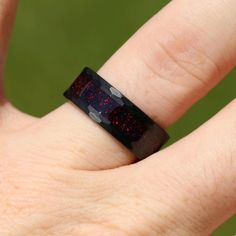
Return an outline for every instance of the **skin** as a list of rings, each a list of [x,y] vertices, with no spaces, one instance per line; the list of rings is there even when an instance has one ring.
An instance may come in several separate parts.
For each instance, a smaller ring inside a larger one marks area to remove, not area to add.
[[[197,236],[209,235],[219,225],[236,213],[236,99],[202,126],[182,140],[138,163],[129,165],[135,161],[134,156],[104,130],[95,124],[78,109],[69,102],[42,118],[35,118],[16,110],[5,97],[1,83],[0,110],[0,158],[0,236],[59,236],[63,235],[130,236],[152,235]],[[236,0],[174,0],[150,20],[112,56],[98,72],[112,84],[118,88],[145,112],[164,127],[170,127],[193,104],[202,97],[212,88],[236,65]],[[17,0],[0,0],[0,66],[2,75],[9,37],[16,10]]]

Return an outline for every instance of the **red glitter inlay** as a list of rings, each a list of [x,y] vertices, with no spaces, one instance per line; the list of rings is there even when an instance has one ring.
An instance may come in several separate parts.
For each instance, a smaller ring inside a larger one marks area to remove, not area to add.
[[[147,130],[147,127],[143,124],[130,112],[123,107],[120,106],[120,107],[115,108],[109,116],[109,119],[115,127],[119,130],[131,141],[136,141],[140,139],[145,131]]]
[[[88,76],[82,76],[82,75],[78,77],[76,81],[72,84],[71,88],[76,95],[79,96],[80,96],[81,92],[85,87],[91,80]]]
[[[105,117],[108,118],[109,115],[116,107],[121,106],[116,102],[106,93],[92,81],[88,83],[82,93],[81,92],[80,98],[99,112]]]

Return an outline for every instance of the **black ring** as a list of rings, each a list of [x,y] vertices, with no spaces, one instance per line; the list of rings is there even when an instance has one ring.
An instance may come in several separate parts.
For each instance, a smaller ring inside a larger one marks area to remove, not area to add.
[[[92,70],[86,67],[70,87],[63,95],[70,100],[92,118],[96,122],[122,143],[135,154],[135,156],[142,160],[160,149],[163,144],[170,138],[164,129],[163,129],[129,100],[119,91]]]

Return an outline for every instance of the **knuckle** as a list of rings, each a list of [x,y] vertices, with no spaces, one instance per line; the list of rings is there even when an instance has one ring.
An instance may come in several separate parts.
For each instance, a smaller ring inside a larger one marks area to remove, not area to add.
[[[205,47],[199,36],[203,33],[198,29],[192,25],[186,23],[182,25],[180,32],[169,32],[165,33],[161,39],[155,38],[155,43],[149,43],[148,48],[150,48],[148,58],[144,56],[144,60],[150,71],[159,77],[167,78],[170,83],[184,87],[191,88],[198,86],[204,86],[208,84],[209,80],[218,80],[221,76],[221,69],[216,60],[209,56]],[[206,39],[206,41],[210,41],[210,39]]]

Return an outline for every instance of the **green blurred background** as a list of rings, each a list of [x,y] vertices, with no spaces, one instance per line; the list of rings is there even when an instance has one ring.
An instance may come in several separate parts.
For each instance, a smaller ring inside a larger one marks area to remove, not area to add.
[[[93,0],[42,0],[38,1],[26,0],[22,0],[20,4],[9,56],[6,73],[6,89],[9,99],[20,109],[26,112],[37,116],[41,116],[54,109],[65,101],[61,94],[80,71],[85,64],[97,69],[149,18],[168,2],[167,0],[121,0],[117,1]],[[173,142],[195,129],[212,116],[235,97],[236,80],[232,78],[236,76],[236,69],[229,76],[206,97],[196,105],[175,125],[169,129]],[[230,220],[220,227],[213,235],[228,236],[236,235],[236,217]]]

